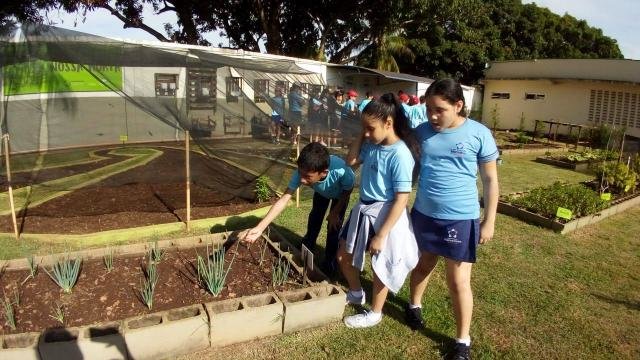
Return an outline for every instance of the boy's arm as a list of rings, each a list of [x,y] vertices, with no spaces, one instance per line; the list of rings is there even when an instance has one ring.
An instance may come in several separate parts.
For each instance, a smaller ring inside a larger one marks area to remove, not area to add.
[[[481,163],[479,166],[480,173],[483,185],[484,214],[480,229],[480,243],[483,244],[490,240],[494,234],[494,229],[497,210],[497,206],[499,198],[499,191],[496,161],[485,162],[487,163]]]
[[[253,228],[244,231],[239,234],[239,239],[251,243],[258,239],[266,228],[284,209],[291,198],[292,195],[295,190],[287,188],[286,192],[282,195],[270,209],[263,219]]]
[[[406,207],[409,199],[409,192],[399,192],[395,194],[395,198],[385,220],[379,230],[371,240],[370,245],[370,251],[372,255],[377,254],[384,248],[386,238],[393,227],[404,211],[406,211]]]

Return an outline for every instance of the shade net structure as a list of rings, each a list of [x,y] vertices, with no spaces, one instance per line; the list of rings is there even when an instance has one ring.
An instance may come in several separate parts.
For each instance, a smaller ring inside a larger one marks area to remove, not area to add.
[[[346,111],[327,87],[320,72],[301,67],[294,59],[232,50],[164,43],[140,43],[116,40],[44,25],[23,24],[19,26],[0,29],[1,128],[4,141],[0,201],[0,232],[13,233],[8,187],[12,188],[18,231],[22,233],[49,233],[78,234],[239,214],[264,205],[270,200],[256,197],[257,178],[267,179],[273,199],[279,191],[284,191],[295,168],[296,142],[322,141],[336,150],[347,143],[360,126],[358,113]],[[186,201],[188,182],[190,203]]]

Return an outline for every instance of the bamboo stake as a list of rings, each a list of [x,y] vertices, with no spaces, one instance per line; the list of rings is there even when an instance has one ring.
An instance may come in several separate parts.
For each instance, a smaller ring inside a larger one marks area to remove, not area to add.
[[[12,189],[11,179],[10,162],[9,139],[9,135],[4,133],[3,137],[3,141],[5,154],[6,168],[9,198],[11,210],[14,232],[16,239],[19,239],[19,235],[17,225],[15,207]]]
[[[185,132],[185,147],[186,161],[185,165],[186,167],[186,228],[188,232],[190,229],[190,218],[191,214],[190,203],[191,203],[190,198],[190,143],[189,139],[190,137],[189,132],[187,129]]]
[[[300,154],[300,126],[297,126],[296,131],[296,162]],[[296,208],[299,208],[300,192],[300,188],[299,186],[296,190]]]

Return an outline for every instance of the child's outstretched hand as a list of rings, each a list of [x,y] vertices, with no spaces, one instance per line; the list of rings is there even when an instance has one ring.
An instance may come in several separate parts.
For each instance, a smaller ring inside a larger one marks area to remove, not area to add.
[[[252,243],[258,239],[262,235],[262,231],[260,229],[256,228],[252,228],[244,231],[240,233],[238,238],[242,241],[245,242]]]

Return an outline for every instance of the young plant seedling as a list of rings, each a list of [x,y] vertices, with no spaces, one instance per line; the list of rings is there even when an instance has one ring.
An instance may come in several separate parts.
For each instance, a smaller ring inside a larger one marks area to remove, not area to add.
[[[70,259],[68,253],[64,258],[57,262],[52,267],[51,272],[44,268],[45,271],[55,283],[62,288],[65,293],[71,293],[72,288],[75,286],[78,277],[82,262],[82,259]]]
[[[52,308],[52,312],[49,316],[60,323],[60,324],[64,325],[65,314],[64,311],[64,305],[60,304],[61,303],[56,303]]]
[[[274,288],[285,284],[288,279],[289,271],[290,269],[290,265],[287,259],[279,256],[277,264],[274,264],[272,268],[272,284]]]
[[[114,249],[110,247],[106,250],[106,252],[104,256],[103,255],[103,260],[107,273],[110,273],[113,269],[113,265]]]
[[[13,307],[14,304],[6,297],[2,300],[0,300],[3,309],[5,320],[5,324],[11,328],[12,330],[16,330],[16,326],[15,315]]]
[[[30,278],[35,278],[36,274],[37,274],[38,266],[35,260],[35,256],[32,254],[26,258],[27,260],[28,267],[29,271],[29,275],[23,280],[22,284],[23,284]]]
[[[157,282],[159,277],[156,264],[151,258],[151,253],[144,271],[144,279],[141,283],[141,286],[139,290],[140,300],[151,310],[153,306],[153,298]]]
[[[158,242],[157,239],[154,243],[154,245],[150,250],[150,257],[155,263],[159,263],[161,261],[165,254],[165,250],[159,248],[158,246]]]
[[[235,259],[240,241],[237,241],[236,246],[236,250],[226,270],[224,268],[224,262],[225,252],[223,247],[213,249],[211,255],[207,244],[207,251],[206,261],[197,253],[197,265],[198,279],[202,287],[209,291],[212,295],[217,296],[220,294],[224,286],[228,274]]]

